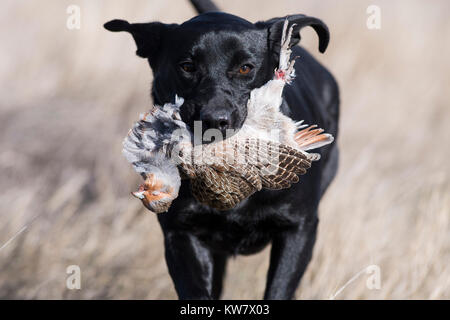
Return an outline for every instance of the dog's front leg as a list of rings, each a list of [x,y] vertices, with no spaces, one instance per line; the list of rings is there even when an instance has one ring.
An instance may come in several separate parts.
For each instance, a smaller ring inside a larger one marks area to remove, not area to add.
[[[164,235],[165,241],[165,254],[169,272],[174,283],[179,299],[212,299],[213,283],[213,256],[208,248],[203,245],[195,236],[181,231],[166,231]]]
[[[311,258],[316,236],[316,232],[318,221],[317,214],[315,214],[302,220],[296,229],[291,231],[286,231],[274,237],[272,241],[271,256],[264,299],[288,300],[294,297],[295,291],[299,284],[301,278]]]

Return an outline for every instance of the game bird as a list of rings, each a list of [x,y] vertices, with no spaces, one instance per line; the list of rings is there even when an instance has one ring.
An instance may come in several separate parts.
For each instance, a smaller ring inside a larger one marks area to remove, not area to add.
[[[253,90],[247,104],[247,116],[241,128],[231,137],[208,144],[195,145],[188,127],[182,120],[179,112],[184,100],[180,97],[175,96],[175,102],[153,107],[148,112],[141,115],[139,120],[129,132],[123,143],[123,154],[145,181],[133,195],[141,200],[146,208],[155,213],[160,213],[168,210],[173,200],[177,198],[182,179],[190,179],[191,192],[199,202],[219,210],[232,209],[242,201],[261,189],[284,189],[299,181],[299,175],[305,174],[313,161],[319,160],[320,154],[306,152],[334,142],[333,137],[314,125],[310,126],[304,125],[303,121],[295,122],[280,112],[283,87],[295,78],[294,59],[291,60],[290,40],[292,33],[292,27],[287,30],[287,20],[284,25],[281,42],[279,65],[274,74],[274,78],[261,87]]]

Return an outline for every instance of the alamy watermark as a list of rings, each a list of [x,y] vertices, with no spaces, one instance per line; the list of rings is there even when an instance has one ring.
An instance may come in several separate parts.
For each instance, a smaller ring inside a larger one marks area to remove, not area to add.
[[[381,29],[381,10],[379,6],[375,5],[371,5],[367,7],[366,12],[369,16],[368,16],[366,21],[366,25],[369,30],[377,30]]]
[[[69,265],[66,269],[66,273],[69,275],[66,280],[66,285],[67,289],[72,290],[80,290],[81,288],[81,270],[79,266],[77,265]]]
[[[281,148],[287,148],[280,146],[280,130],[274,129],[267,132],[266,139],[251,138],[235,139],[230,138],[235,134],[237,134],[237,130],[227,129],[224,133],[220,130],[212,128],[203,131],[201,121],[194,121],[193,138],[187,129],[178,129],[173,132],[171,136],[171,144],[173,148],[170,152],[171,160],[176,164],[183,163],[193,165],[211,165],[213,164],[225,166],[248,165],[256,165],[261,168],[261,172],[266,175],[271,175],[277,173],[281,152]]]
[[[81,10],[79,6],[77,5],[69,5],[66,10],[66,12],[69,16],[67,18],[66,23],[66,27],[70,30],[79,30],[81,27]]]

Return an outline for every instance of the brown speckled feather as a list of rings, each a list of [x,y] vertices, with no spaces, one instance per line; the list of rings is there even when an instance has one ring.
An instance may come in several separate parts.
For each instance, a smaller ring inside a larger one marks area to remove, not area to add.
[[[291,184],[299,181],[298,174],[305,174],[311,163],[306,154],[287,146],[271,141],[265,141],[254,138],[247,138],[243,142],[232,139],[219,143],[203,146],[203,161],[208,164],[193,165],[183,164],[180,167],[182,171],[195,172],[195,177],[191,176],[191,188],[194,195],[199,202],[220,210],[225,210],[233,208],[240,202],[262,188],[271,189],[280,189],[289,188]],[[237,162],[237,156],[243,156],[242,162]]]

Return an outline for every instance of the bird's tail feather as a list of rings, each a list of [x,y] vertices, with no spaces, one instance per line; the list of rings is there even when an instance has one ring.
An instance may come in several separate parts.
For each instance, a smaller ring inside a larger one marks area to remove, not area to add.
[[[294,139],[300,149],[305,151],[318,148],[329,144],[333,142],[335,138],[331,134],[323,133],[324,130],[320,128],[317,128],[317,125],[312,125],[300,131],[299,131],[294,135]]]

